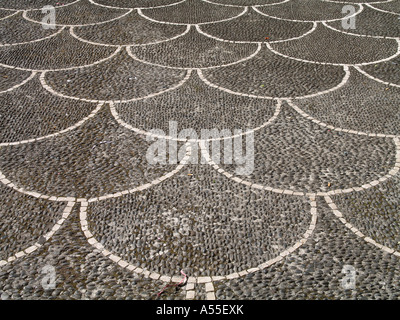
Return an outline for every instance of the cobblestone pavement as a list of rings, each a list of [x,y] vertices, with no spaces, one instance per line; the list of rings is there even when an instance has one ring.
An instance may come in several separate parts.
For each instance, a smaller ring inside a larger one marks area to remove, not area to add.
[[[0,0],[0,293],[2,299],[400,299],[400,0],[61,0]],[[171,121],[176,121],[178,129],[254,130],[254,170],[247,175],[238,175],[233,165],[213,162],[202,139],[191,146],[182,139],[175,144],[186,154],[182,162],[150,165],[145,156],[154,139],[151,129],[168,130]],[[44,28],[42,21],[48,13],[41,11],[44,5],[55,6],[55,28]],[[197,164],[189,162],[196,144],[207,163]],[[356,28],[346,28],[351,21]]]

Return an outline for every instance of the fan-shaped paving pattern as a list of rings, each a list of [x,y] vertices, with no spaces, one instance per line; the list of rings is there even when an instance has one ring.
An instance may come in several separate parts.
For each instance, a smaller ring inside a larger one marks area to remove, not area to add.
[[[91,2],[106,6],[116,7],[123,8],[137,8],[158,7],[172,5],[182,2],[182,0],[94,0]]]
[[[94,66],[77,70],[70,70],[51,73],[46,73],[45,80],[52,89],[64,95],[90,100],[129,100],[143,97],[163,91],[175,86],[184,79],[186,72],[181,70],[174,70],[162,68],[145,64],[134,60],[127,54],[125,50],[121,50],[118,54],[108,61]]]
[[[233,41],[246,41],[261,42],[266,40],[271,41],[284,40],[301,36],[313,28],[313,23],[307,23],[284,21],[271,18],[262,15],[252,9],[251,9],[237,19],[201,26],[201,30],[217,38]]]
[[[363,299],[367,300],[386,299],[396,299],[400,297],[397,284],[400,278],[400,270],[397,257],[388,254],[364,241],[342,225],[332,214],[330,208],[322,201],[317,201],[319,218],[313,237],[296,252],[292,253],[288,258],[277,263],[266,270],[241,278],[219,283],[215,288],[217,300],[251,299],[255,296],[268,300],[288,299],[315,300],[342,300]],[[355,288],[351,290],[344,290],[342,285],[344,277],[342,271],[345,264],[354,267],[357,275]]]
[[[219,4],[237,6],[252,6],[259,5],[257,6],[264,5],[271,5],[280,3],[284,1],[285,0],[212,0],[208,1],[208,0],[206,1],[209,2]]]
[[[267,127],[254,133],[254,171],[249,175],[241,178],[246,181],[275,189],[314,193],[340,189],[345,189],[361,186],[385,176],[394,167],[396,160],[396,147],[391,139],[362,136],[341,132],[332,131],[302,117],[296,112],[285,104],[281,112],[275,121]],[[236,173],[236,165],[225,165],[220,166],[232,174]]]
[[[32,41],[39,40],[43,38],[48,37],[56,33],[60,28],[49,29],[45,29],[40,25],[30,22],[26,20],[22,17],[22,13],[19,13],[4,20],[0,20],[0,46],[8,44],[14,44]]]
[[[18,141],[30,139],[52,134],[65,129],[73,125],[89,115],[96,105],[86,102],[72,102],[71,100],[55,96],[44,90],[40,83],[38,74],[34,79],[11,92],[0,94],[0,126],[2,129],[0,133],[0,143]]]
[[[317,63],[338,64],[358,64],[378,62],[381,60],[386,60],[393,56],[399,54],[399,42],[394,39],[382,39],[358,37],[333,30],[321,24],[319,24],[314,32],[300,39],[292,40],[294,41],[271,44],[272,48],[279,54],[298,59]]]
[[[143,61],[156,64],[161,66],[165,66],[181,68],[205,68],[218,66],[235,63],[250,57],[257,52],[259,46],[255,44],[237,44],[221,42],[207,37],[199,33],[195,27],[191,27],[188,33],[182,37],[168,42],[140,47],[130,47],[129,49],[135,57]]]

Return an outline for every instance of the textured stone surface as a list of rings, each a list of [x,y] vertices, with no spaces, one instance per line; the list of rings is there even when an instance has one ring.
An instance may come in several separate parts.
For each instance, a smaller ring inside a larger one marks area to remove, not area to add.
[[[95,0],[65,1],[2,0],[0,8],[0,299],[147,299],[399,299],[400,220],[399,216],[400,172],[400,112],[399,25],[400,1],[352,0]],[[206,148],[229,146],[229,135],[242,132],[242,152],[254,128],[253,167],[244,172],[237,153],[231,162],[211,163]],[[52,30],[43,28],[43,5],[55,5],[56,25]],[[343,8],[347,3],[355,7],[355,29],[343,29]],[[166,143],[166,163],[152,163],[151,150]],[[175,141],[174,124],[183,141],[193,133],[199,138],[214,138],[214,143]],[[222,132],[222,137],[202,136],[202,129]],[[150,136],[156,132],[169,141]],[[172,158],[178,150],[180,159]]]

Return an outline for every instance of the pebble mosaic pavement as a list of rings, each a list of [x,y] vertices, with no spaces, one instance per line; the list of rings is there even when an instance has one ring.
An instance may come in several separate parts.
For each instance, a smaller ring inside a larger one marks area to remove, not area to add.
[[[0,295],[4,299],[400,299],[400,0],[378,1],[288,0],[144,0],[0,0]],[[255,169],[249,176],[235,176],[234,166],[214,164],[203,141],[197,141],[208,164],[190,164],[192,148],[183,141],[177,142],[187,156],[177,165],[149,165],[145,158],[150,128],[168,129],[168,121],[177,121],[179,129],[255,129]],[[41,24],[43,5],[56,6],[56,29],[44,29]],[[356,29],[342,29],[343,5],[354,5]],[[344,265],[354,266],[357,275],[354,290],[342,287]],[[44,266],[55,267],[55,288],[47,291],[42,285]],[[156,295],[165,285],[182,281],[181,268],[189,276],[184,287],[168,287],[160,297]]]

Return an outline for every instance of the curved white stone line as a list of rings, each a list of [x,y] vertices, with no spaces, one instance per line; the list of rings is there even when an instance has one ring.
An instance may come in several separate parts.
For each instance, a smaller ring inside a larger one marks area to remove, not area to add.
[[[342,213],[337,209],[337,207],[329,196],[325,196],[324,199],[331,209],[333,213],[345,226],[347,228],[351,231],[356,235],[361,238],[365,241],[371,244],[387,253],[392,254],[398,257],[400,257],[400,252],[396,251],[395,250],[388,247],[380,244],[376,242],[376,241],[365,235],[358,229],[355,227],[344,218]]]
[[[9,11],[16,11],[20,12],[24,10],[18,9],[12,9],[0,7],[0,10]]]
[[[91,64],[80,66],[56,69],[31,69],[18,67],[7,65],[0,63],[0,67],[2,67],[19,70],[33,72],[43,72],[41,73],[51,72],[64,71],[78,69],[84,68],[91,67],[104,62],[111,59],[112,58],[121,51],[122,47],[118,47],[114,53],[113,53],[109,56],[103,59],[101,59]],[[89,101],[92,102],[99,102],[97,101]]]
[[[344,66],[358,66],[374,64],[379,64],[377,63],[388,61],[400,55],[400,39],[389,39],[391,40],[395,40],[398,44],[398,48],[396,53],[389,57],[383,59],[370,62],[358,63],[351,64],[339,63],[322,62],[307,60],[299,58],[292,57],[279,52],[274,49],[267,42],[266,44],[270,51],[285,58],[290,59],[297,61],[309,63],[325,65]]]
[[[310,34],[315,31],[317,27],[317,23],[315,22],[314,21],[313,26],[311,29],[300,36],[287,39],[281,40],[271,41],[268,43],[275,43],[286,42],[294,40],[300,39]]]
[[[322,20],[299,20],[293,19],[281,18],[273,16],[271,16],[262,12],[259,10],[258,10],[256,6],[251,7],[257,12],[260,14],[270,18],[284,21],[301,22],[330,22],[342,20],[344,19],[343,17],[341,18],[332,19]],[[360,4],[358,4],[359,8],[360,9],[353,14],[345,18],[347,19],[351,18],[356,16],[363,11],[363,6]]]
[[[0,47],[6,47],[13,46],[22,45],[39,42],[46,40],[47,40],[56,36],[62,32],[65,28],[66,27],[62,27],[61,29],[54,33],[46,37],[39,39],[24,42],[8,44],[4,44],[0,43]]]
[[[278,5],[291,1],[289,0],[284,0],[284,1],[276,3],[269,4],[259,5],[254,5],[251,7],[260,7],[271,6]]]
[[[232,7],[259,7],[270,6],[282,4],[291,1],[289,0],[284,0],[281,2],[269,4],[257,5],[252,5],[254,6],[248,5],[239,5],[225,4],[214,2],[213,2],[210,0],[202,0],[202,1],[210,4],[223,6]]]
[[[55,5],[54,7],[55,9],[62,8],[72,5],[73,5],[81,1],[82,0],[78,0],[74,1],[70,3],[62,5]],[[22,11],[41,11],[42,9],[43,8],[38,8],[36,9],[26,9]]]
[[[289,189],[284,189],[274,188],[255,183],[250,182],[233,175],[222,168],[212,160],[209,154],[206,146],[203,142],[199,142],[200,149],[203,157],[209,165],[213,167],[217,171],[231,180],[255,189],[268,191],[280,194],[286,194],[296,196],[306,196],[308,197],[325,196],[355,192],[363,191],[379,184],[389,179],[398,173],[400,168],[400,142],[398,138],[393,138],[396,148],[396,162],[393,168],[389,172],[389,173],[376,180],[365,184],[360,187],[353,187],[345,189],[336,189],[326,192],[309,192],[297,191]],[[347,132],[344,129],[343,132]]]
[[[350,4],[354,4],[358,5],[361,4],[356,2],[340,1],[326,0],[322,0],[320,1],[334,3],[339,4],[337,3]],[[388,0],[384,1],[379,1],[373,2],[369,2],[369,4],[375,4],[384,3],[388,3],[393,1],[395,0]],[[367,4],[367,2],[362,2],[364,3],[360,3],[363,4]]]
[[[323,25],[328,28],[334,31],[339,32],[344,34],[353,36],[370,38],[383,39],[390,39],[397,40],[400,38],[398,37],[377,36],[367,35],[358,34],[347,32],[345,32],[341,30],[335,28],[329,25],[324,22],[322,22]],[[399,15],[400,17],[400,14]]]
[[[253,43],[259,44],[265,42],[263,41],[241,41],[227,40],[220,38],[214,36],[209,34],[202,30],[201,29],[199,25],[196,30],[201,34],[212,39],[223,42],[232,43],[236,43],[240,44],[247,43]],[[271,41],[268,43],[273,43],[284,42],[299,39],[306,36],[314,31],[317,27],[317,23],[313,23],[313,27],[311,29],[300,36],[282,40]]]
[[[130,47],[127,47],[127,51],[130,56],[135,60],[142,63],[158,67],[173,69],[178,70],[204,70],[217,68],[224,67],[237,64],[251,59],[258,54],[261,49],[261,43],[259,43],[254,53],[253,53],[249,56],[234,62],[226,64],[214,66],[206,67],[197,67],[199,68],[193,67],[176,67],[158,64],[150,62],[140,59],[133,54],[130,50]]]
[[[3,91],[0,91],[0,95],[1,94],[5,93],[10,92],[22,86],[34,78],[37,73],[36,72],[32,72],[31,75],[20,83],[10,88]]]
[[[86,117],[81,120],[73,125],[67,128],[52,134],[47,135],[36,138],[25,140],[13,142],[10,142],[0,143],[0,147],[19,145],[24,144],[31,143],[51,138],[73,130],[76,129],[82,125],[87,121],[95,116],[102,107],[104,105],[101,103]]]
[[[259,130],[269,125],[275,121],[280,112],[281,108],[281,101],[278,99],[275,111],[273,115],[269,120],[258,127],[249,130],[240,134],[220,138],[200,139],[190,139],[174,138],[170,136],[157,135],[148,131],[142,130],[134,127],[122,120],[119,115],[114,105],[115,104],[110,104],[110,109],[113,116],[118,123],[122,126],[129,130],[133,131],[138,134],[145,135],[154,138],[158,139],[162,139],[174,141],[187,142],[194,143],[203,142],[218,141],[225,140],[247,135],[254,132]]]
[[[53,236],[55,232],[59,229],[70,214],[75,203],[76,202],[68,202],[63,212],[62,217],[62,218],[58,220],[51,230],[43,236],[46,240],[47,241]],[[35,251],[40,248],[43,244],[36,242],[35,244],[25,249],[20,251],[9,257],[5,260],[1,260],[0,263],[0,267],[4,266],[11,262],[12,262],[17,259],[25,256]]]
[[[345,129],[332,126],[325,123],[316,119],[308,114],[302,110],[297,106],[290,100],[287,100],[287,103],[297,112],[302,116],[307,119],[321,126],[322,127],[324,127],[333,131],[342,132],[358,135],[373,137],[390,138],[395,138],[398,136],[389,134],[372,133],[368,133],[349,129]]]
[[[372,9],[377,10],[375,11],[380,11],[380,12],[393,14],[399,16],[400,16],[400,13],[397,13],[381,9],[377,8],[376,8],[370,4],[366,3],[366,5]],[[382,3],[381,1],[380,3]]]
[[[317,207],[315,198],[310,197],[311,211],[310,209],[311,217],[311,221],[309,227],[300,240],[282,252],[276,257],[265,262],[253,268],[223,276],[205,276],[189,277],[188,282],[193,283],[208,283],[214,281],[226,280],[238,278],[247,274],[260,271],[282,260],[307,242],[307,241],[314,232],[317,221]],[[165,275],[150,271],[143,268],[137,267],[124,260],[120,257],[105,249],[103,245],[99,242],[96,239],[90,231],[88,227],[87,212],[88,202],[81,202],[80,215],[81,228],[89,244],[100,252],[106,257],[123,268],[136,273],[141,274],[145,277],[155,280],[160,280],[166,282],[173,282],[178,283],[182,280],[181,277]]]
[[[2,20],[5,20],[19,13],[20,12],[22,11],[17,11],[13,13],[10,15],[6,16],[2,18],[0,18],[0,22]]]
[[[224,4],[213,2],[209,0],[201,0],[201,1],[209,4],[223,6],[230,7],[234,7],[238,8],[243,7],[247,7],[249,6],[238,5]],[[290,0],[286,0],[284,1],[288,1]]]
[[[58,97],[81,101],[85,102],[98,103],[126,103],[145,99],[157,96],[176,89],[183,85],[189,78],[191,73],[189,69],[184,79],[182,80],[176,85],[170,88],[154,93],[150,94],[146,96],[129,99],[123,100],[100,100],[80,98],[78,97],[66,95],[56,91],[49,85],[46,83],[45,76],[46,72],[43,72],[40,77],[41,85],[42,83],[43,88],[54,95],[58,96]]]
[[[129,11],[115,18],[105,21],[98,22],[94,23],[84,24],[57,24],[56,22],[55,26],[68,27],[79,27],[90,26],[99,25],[114,21],[119,19],[127,15],[133,11],[135,9],[130,9]],[[42,25],[43,24],[41,21],[37,21],[32,19],[27,16],[27,11],[24,11],[23,14],[23,18],[28,21],[38,24]]]
[[[60,197],[47,195],[32,191],[28,191],[23,188],[20,188],[13,183],[5,177],[5,176],[0,169],[0,183],[1,183],[7,187],[11,188],[16,191],[23,194],[31,196],[37,198],[46,199],[50,201],[63,202],[78,202],[87,199],[78,199],[75,197]]]
[[[103,46],[112,47],[125,47],[144,46],[149,45],[158,44],[166,42],[177,39],[185,35],[189,32],[190,28],[189,24],[186,29],[183,33],[167,39],[143,44],[131,44],[121,45],[107,44],[89,41],[82,38],[75,34],[73,27],[70,29],[70,33],[73,37],[82,42],[87,43],[93,45]]]
[[[114,9],[122,9],[126,10],[131,9],[151,9],[167,7],[177,5],[182,3],[186,1],[187,0],[182,0],[175,3],[164,5],[157,6],[151,7],[136,8],[128,7],[130,8],[122,7],[118,7],[105,5],[97,3],[93,0],[89,0],[89,2],[95,5],[102,7]]]
[[[372,80],[376,81],[383,84],[395,87],[400,87],[400,85],[384,81],[375,77],[374,77],[363,70],[359,67],[357,66],[353,67],[362,74],[367,77],[371,79]]]
[[[325,94],[336,90],[343,86],[348,80],[350,74],[349,70],[347,66],[344,66],[345,74],[345,75],[340,83],[334,87],[326,90],[321,91],[316,93],[303,96],[295,97],[279,97],[261,96],[257,95],[249,94],[233,91],[229,89],[215,85],[216,84],[212,83],[207,79],[204,76],[200,70],[199,75],[200,77],[203,82],[211,87],[215,88],[228,93],[231,94],[243,96],[253,98],[263,99],[276,100],[299,99],[303,99],[317,96]]]
[[[244,44],[245,43],[259,44],[263,42],[261,41],[239,41],[227,40],[213,36],[209,34],[202,30],[201,30],[200,26],[197,26],[197,31],[201,34],[207,37],[221,42],[232,43]]]
[[[172,25],[194,25],[196,26],[206,24],[211,24],[220,22],[224,22],[236,19],[243,15],[248,11],[248,7],[244,7],[243,11],[239,14],[233,17],[215,21],[205,22],[198,23],[194,24],[186,23],[179,23],[162,21],[156,20],[145,15],[142,11],[142,9],[137,9],[139,15],[148,20],[156,23]]]

